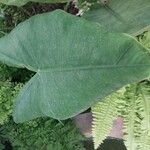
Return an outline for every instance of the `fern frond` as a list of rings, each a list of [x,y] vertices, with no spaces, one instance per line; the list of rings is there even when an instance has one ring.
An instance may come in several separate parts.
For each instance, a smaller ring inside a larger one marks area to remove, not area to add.
[[[143,100],[142,102],[143,106],[143,110],[142,113],[143,111],[142,116],[143,117],[142,124],[142,129],[145,130],[149,129],[148,134],[150,137],[150,86],[146,84],[142,85],[140,87],[141,92],[140,90],[141,94],[141,96]]]
[[[124,135],[125,145],[126,145],[128,150],[149,150],[150,148],[150,87],[144,83],[139,83],[141,84],[135,84],[127,87],[123,101],[125,101],[124,104],[124,109],[123,107],[123,103],[122,106],[122,116],[124,119]]]
[[[150,82],[148,81],[146,82],[129,85],[124,88],[122,88],[122,91],[114,93],[110,96],[106,97],[104,101],[100,102],[95,106],[92,108],[93,116],[93,129],[92,131],[94,140],[95,148],[99,148],[98,147],[108,135],[111,128],[112,128],[112,124],[115,117],[119,116],[123,117],[124,121],[123,130],[124,134],[125,146],[126,144],[128,150],[150,150]]]
[[[138,141],[138,150],[149,150],[150,148],[150,86],[147,84],[141,84],[139,88],[140,92],[140,96],[139,96],[141,99],[142,112],[141,115],[142,119],[141,124],[141,133],[140,137]]]
[[[138,97],[137,98],[138,86],[136,84],[135,85],[126,87],[125,97],[124,97],[123,101],[125,101],[124,106],[124,108],[122,110],[122,116],[124,119],[124,125],[123,130],[124,128],[124,133],[125,145],[127,146],[128,150],[137,150],[137,143],[136,138],[140,136],[140,132],[139,134],[140,128],[140,121],[138,113],[139,113],[139,109],[140,101]],[[123,107],[123,104],[122,105]]]
[[[102,101],[101,101],[98,103],[93,107],[92,108],[93,119],[92,132],[94,142],[94,146],[96,150],[98,148],[100,144],[102,144],[105,139],[108,135],[111,129],[113,124],[113,120],[118,116],[117,111],[117,105],[116,101],[118,101],[119,97],[119,92],[115,93],[113,93],[113,94],[107,97]],[[122,93],[121,91],[120,93]]]

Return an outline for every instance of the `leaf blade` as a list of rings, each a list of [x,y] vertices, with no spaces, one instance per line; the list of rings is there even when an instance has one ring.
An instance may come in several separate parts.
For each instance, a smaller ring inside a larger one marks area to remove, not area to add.
[[[25,67],[37,73],[34,78],[29,81],[20,93],[17,99],[15,107],[14,116],[16,122],[21,122],[42,116],[49,116],[58,119],[65,119],[76,115],[89,107],[115,90],[116,90],[129,83],[138,81],[149,76],[150,70],[150,58],[148,51],[139,43],[133,38],[125,34],[118,34],[110,33],[98,24],[89,22],[85,20],[68,14],[60,10],[58,10],[53,12],[35,16],[21,24],[8,35],[0,40],[0,61],[12,66]],[[30,87],[30,82],[33,85]]]
[[[103,25],[111,32],[119,32],[128,33],[132,35],[138,35],[141,33],[150,29],[150,22],[149,20],[150,16],[149,12],[150,6],[150,1],[148,0],[131,0],[133,1],[128,0],[124,1],[124,2],[120,0],[110,0],[107,5],[95,4],[89,11],[85,12],[86,13],[82,16],[88,20],[97,22]]]

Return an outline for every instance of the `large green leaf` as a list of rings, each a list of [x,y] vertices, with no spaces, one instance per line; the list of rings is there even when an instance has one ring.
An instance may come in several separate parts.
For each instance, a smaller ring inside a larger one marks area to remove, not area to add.
[[[147,50],[133,38],[125,34],[119,34],[109,33],[102,27],[96,23],[89,22],[81,18],[76,17],[59,10],[53,12],[35,16],[16,27],[11,33],[0,40],[0,61],[12,66],[23,67],[36,72],[35,76],[27,83],[20,93],[15,104],[14,118],[16,122],[21,122],[41,116],[48,116],[59,119],[65,119],[74,116],[88,108],[100,99],[126,84],[138,81],[149,76],[150,70],[150,56]]]
[[[25,4],[30,1],[35,2],[48,3],[63,3],[69,1],[67,0],[0,0],[0,3],[3,3],[7,5],[12,5],[21,6]]]
[[[135,35],[137,35],[146,30],[150,28],[150,0],[124,0],[126,1],[120,0],[110,0],[107,2],[109,3],[105,5],[101,3],[102,4],[96,4],[88,11],[82,16],[86,18],[87,19],[93,21],[98,22],[106,27],[109,31],[122,32],[129,33]],[[103,1],[105,0],[101,0],[99,1]]]

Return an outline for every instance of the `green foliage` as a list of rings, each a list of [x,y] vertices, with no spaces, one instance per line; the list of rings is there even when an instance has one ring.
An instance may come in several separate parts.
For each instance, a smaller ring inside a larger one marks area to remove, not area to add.
[[[3,15],[0,9],[0,37],[1,37],[6,34],[4,32],[3,29]]]
[[[140,89],[139,89],[141,93],[139,97],[141,100],[142,98],[142,108],[141,119],[142,117],[141,122],[141,135],[139,136],[138,143],[138,149],[141,150],[145,150],[150,149],[150,142],[149,144],[150,138],[150,107],[149,109],[150,105],[150,88],[149,84],[144,85],[140,86]]]
[[[35,75],[23,88],[18,97],[15,105],[14,118],[16,122],[21,122],[43,116],[49,116],[58,119],[65,119],[73,116],[88,108],[98,100],[98,98],[102,98],[106,96],[111,92],[129,83],[138,81],[149,76],[150,57],[149,54],[145,48],[130,36],[123,34],[110,33],[98,24],[89,22],[83,19],[71,15],[59,10],[53,12],[35,16],[16,27],[11,33],[0,40],[0,61],[4,62],[9,65],[20,67],[24,67],[35,72]]]
[[[5,133],[5,139],[10,141],[12,145],[14,150],[40,150],[38,149],[45,150],[84,150],[84,148],[81,142],[81,141],[85,139],[77,132],[77,130],[71,121],[64,121],[61,123],[56,120],[50,119],[44,118],[46,119],[40,118],[42,119],[38,119],[22,124],[16,124],[10,121],[10,123],[6,125],[5,126],[3,133]]]
[[[6,68],[8,67],[5,65],[0,64],[0,81],[3,81],[10,80],[9,76],[10,78],[10,73]]]
[[[101,101],[94,106],[92,108],[93,119],[92,132],[94,142],[94,146],[96,150],[103,142],[106,138],[110,132],[112,128],[113,122],[113,120],[115,120],[119,113],[118,108],[119,107],[118,104],[120,101],[120,100],[124,95],[123,96],[125,89],[123,88],[118,91],[108,96],[102,101]]]
[[[138,37],[138,39],[142,44],[148,48],[149,48],[150,51],[150,31],[148,31],[144,33]]]
[[[19,91],[23,85],[24,82],[28,81],[29,77],[33,76],[32,75],[32,73],[28,72],[25,70],[19,70],[15,68],[9,67],[5,65],[0,64],[0,115],[0,124],[3,124],[8,121],[9,118],[12,114],[13,103],[15,98],[17,95]],[[21,75],[22,74],[24,75]]]
[[[149,104],[150,98],[150,93],[149,86],[150,88],[150,83],[143,83],[139,84],[136,84],[126,88],[128,89],[126,90],[124,100],[127,103],[124,103],[124,108],[122,112],[122,115],[124,119],[124,131],[125,137],[124,135],[125,143],[126,145],[129,150],[145,150],[150,149],[150,142],[149,144],[150,138],[150,133],[149,135],[150,129],[150,108],[149,110],[150,102]]]
[[[106,27],[110,32],[114,31],[115,32],[121,32],[128,33],[134,35],[138,35],[142,33],[143,31],[147,31],[150,27],[150,12],[149,14],[150,6],[150,1],[148,0],[128,0],[124,1],[120,0],[100,0],[96,1],[93,5],[94,0],[88,0],[88,6],[86,2],[86,6],[84,5],[83,9],[86,7],[88,7],[87,11],[84,13],[83,17],[91,21],[97,22]],[[91,7],[90,5],[91,3]]]
[[[110,96],[107,96],[104,101],[101,101],[94,106],[92,108],[93,119],[92,132],[94,142],[94,146],[96,150],[100,145],[101,145],[103,141],[108,135],[112,127],[113,121],[117,116],[117,106],[116,99],[118,99],[118,96],[119,92],[117,93],[115,93]]]
[[[124,119],[124,135],[125,133],[124,139],[126,140],[125,143],[128,149],[129,150],[136,150],[138,145],[137,144],[139,143],[136,143],[141,141],[137,141],[137,138],[140,137],[140,133],[139,133],[141,129],[140,130],[140,125],[141,119],[139,118],[142,112],[141,111],[142,106],[141,104],[141,100],[139,98],[138,86],[137,85],[133,85],[131,86],[126,88],[125,96],[123,102],[122,104],[121,102],[121,106],[125,106],[124,107],[122,110],[122,115]],[[126,103],[124,103],[125,100]]]
[[[103,98],[111,92],[128,83],[138,81],[148,76],[150,63],[146,49],[127,35],[109,33],[97,24],[84,21],[57,11],[57,13],[48,14],[36,16],[20,25],[9,35],[0,40],[0,60],[5,62],[9,65],[27,68],[37,73],[26,85],[18,97],[16,105],[15,116],[16,121],[20,122],[42,116],[50,116],[55,118],[64,119],[76,114],[92,105],[99,97]],[[150,122],[149,83],[145,83],[136,84],[126,87],[126,91],[117,92],[105,98],[105,100],[100,102],[92,109],[94,118],[93,127],[93,132],[95,148],[105,139],[111,128],[113,119],[118,115],[124,117],[124,136],[125,142],[129,150],[146,150],[150,149]],[[76,134],[74,127],[69,122],[64,122],[64,126],[59,122],[42,118],[27,123],[18,125],[10,121],[4,130],[4,139],[10,140],[14,149],[42,149],[60,149],[64,150],[69,149],[84,149],[78,140],[82,138]],[[135,0],[123,2],[119,0],[106,1],[102,0],[97,1],[93,0],[79,0],[78,5],[88,12],[83,16],[92,21],[100,22],[103,25],[110,31],[125,32],[136,35],[144,31],[149,28],[149,13],[147,13],[150,8],[150,2],[147,0]],[[0,114],[0,124],[7,122],[12,112],[12,107],[13,99],[20,88],[21,84],[15,85],[14,81],[25,82],[34,74],[30,73],[28,77],[21,71],[20,75],[22,76],[23,80],[14,77],[18,69],[11,69],[8,72],[7,66],[2,66],[2,70],[0,66]],[[28,2],[28,0],[2,0],[3,3],[10,5],[16,5],[21,6]],[[150,48],[149,41],[149,32],[138,38],[148,48]],[[41,2],[66,2],[66,0],[58,0],[54,1],[48,0],[44,1],[38,0],[31,0]],[[14,18],[15,25],[22,21],[22,14],[18,13],[20,20]],[[0,19],[0,27],[3,28],[3,24]],[[5,34],[2,30],[0,37]],[[3,20],[3,12],[0,16]],[[129,11],[124,11],[127,7]]]
[[[4,30],[7,34],[9,32],[16,26],[21,22],[22,22],[28,18],[29,18],[30,14],[26,9],[26,6],[25,8],[21,7],[18,8],[18,7],[11,6],[1,5],[1,10],[2,8],[4,16],[3,23],[3,32]]]
[[[24,83],[28,81],[34,74],[34,73],[25,69],[20,69],[12,67],[7,66],[3,64],[0,64],[0,81],[4,81],[8,80],[16,84],[17,83]]]
[[[19,71],[13,68],[5,66],[6,65],[0,65],[0,73],[1,77],[0,86],[0,136],[0,149],[4,149],[5,147],[4,143],[9,141],[11,144],[14,150],[33,150],[31,149],[39,150],[39,148],[43,149],[44,150],[51,150],[49,149],[58,150],[75,150],[73,149],[79,150],[83,150],[84,148],[81,142],[81,141],[85,139],[77,132],[77,130],[71,121],[65,121],[61,123],[56,120],[50,119],[43,119],[43,118],[32,121],[27,123],[21,124],[15,124],[11,119],[10,121],[12,110],[12,106],[14,97],[18,92],[18,91],[22,85],[22,83],[16,84],[13,82],[11,82],[13,75],[17,78]],[[24,73],[26,72],[21,72]],[[24,74],[23,77],[24,79]]]
[[[1,0],[1,3],[3,3],[7,5],[12,5],[21,6],[26,4],[26,3],[31,1],[34,2],[48,3],[63,3],[69,1],[67,0]]]
[[[9,81],[0,81],[0,124],[4,124],[4,122],[8,121],[9,118],[12,113],[13,100],[16,95],[18,92],[21,86],[20,84],[16,85],[15,85]]]
[[[148,79],[147,81],[136,84],[130,85],[123,88],[117,92],[112,94],[106,98],[105,97],[104,101],[98,103],[94,106],[94,110],[92,110],[94,114],[93,129],[94,130],[93,136],[95,144],[95,148],[97,148],[107,136],[111,126],[113,117],[111,114],[112,111],[115,112],[114,110],[117,109],[117,111],[116,115],[121,116],[124,118],[124,137],[125,143],[128,149],[129,150],[146,150],[150,149],[150,143],[149,145],[150,137],[150,107],[149,109],[150,103],[150,83]],[[137,38],[145,46],[149,48],[150,39],[149,38],[149,32],[145,32]],[[110,109],[103,110],[102,108],[107,106]],[[104,120],[103,115],[107,113],[106,117]],[[103,127],[102,129],[103,122],[107,125]],[[111,104],[111,100],[113,100],[115,104]],[[97,133],[96,136],[94,133]]]
[[[100,145],[103,140],[104,140],[107,134],[104,137],[103,132],[107,133],[111,130],[110,129],[113,119],[111,112],[116,112],[113,110],[117,109],[117,113],[115,113],[116,117],[118,113],[118,115],[123,117],[124,119],[124,126],[123,128],[125,144],[126,144],[128,150],[146,150],[150,149],[150,142],[149,144],[150,138],[150,83],[148,82],[142,82],[144,83],[135,84],[128,86],[126,86],[125,91],[123,89],[121,95],[116,93],[115,93],[108,97],[110,98],[110,99],[115,101],[116,103],[114,108],[114,104],[110,104],[110,100],[106,100],[102,103],[100,108],[98,103],[96,107],[97,109],[93,111],[95,115],[93,117],[98,119],[94,120],[93,124],[95,124],[99,122],[102,123],[95,126],[94,125],[93,129],[96,134],[97,131],[97,135],[93,134],[96,147],[97,148],[99,143]],[[107,109],[107,114],[105,119],[101,117],[105,114],[106,114],[106,109],[102,110],[103,106],[104,107],[109,105],[109,109]],[[102,137],[100,141],[98,138],[99,136]],[[106,125],[107,126],[103,126],[103,121]],[[116,97],[114,97],[114,94],[116,94]],[[102,124],[103,128],[100,128]],[[98,130],[102,130],[101,132]]]

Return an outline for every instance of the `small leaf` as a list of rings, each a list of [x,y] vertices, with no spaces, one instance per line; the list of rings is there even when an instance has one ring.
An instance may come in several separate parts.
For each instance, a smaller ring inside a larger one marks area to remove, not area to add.
[[[150,56],[147,49],[145,48],[133,38],[125,34],[108,33],[103,27],[96,23],[89,22],[84,19],[68,14],[60,10],[58,10],[53,12],[35,16],[17,26],[10,34],[0,39],[0,61],[9,65],[20,67],[24,67],[35,72],[35,75],[24,87],[17,98],[14,111],[14,120],[17,122],[22,122],[41,116],[49,116],[58,119],[65,119],[72,117],[88,108],[104,97],[108,95],[113,91],[116,90],[129,83],[138,81],[149,76],[150,70]]]
[[[102,4],[102,0],[100,0],[100,3],[95,3],[95,4],[89,11],[85,12],[86,13],[82,16],[88,20],[97,22],[105,26],[109,31],[113,32],[113,31],[117,32],[121,32],[128,33],[133,35],[137,35],[149,29],[150,29],[150,0],[128,0],[124,1],[120,0],[110,0],[105,4],[106,5]]]

